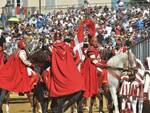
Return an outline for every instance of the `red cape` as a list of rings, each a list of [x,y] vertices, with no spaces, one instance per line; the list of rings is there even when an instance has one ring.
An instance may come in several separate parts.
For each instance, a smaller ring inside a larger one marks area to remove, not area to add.
[[[89,58],[89,56],[94,54],[95,55],[97,56],[99,52],[94,48],[92,47],[91,46],[88,50],[87,55],[88,55],[85,61],[86,62],[83,62],[81,69],[82,74],[85,80],[85,90],[84,97],[90,97],[94,95],[98,94],[99,90],[99,81],[98,77],[97,73],[98,75],[96,67],[92,62],[92,59]]]
[[[52,52],[52,75],[53,73],[51,80],[51,90],[50,94],[52,97],[56,97],[61,96],[72,94],[79,91],[84,90],[84,80],[79,71],[78,71],[73,58],[72,52],[68,45],[67,45],[64,43],[56,43],[58,44],[54,44]]]
[[[19,50],[18,52],[14,53],[16,54],[11,55],[9,59],[5,65],[0,69],[0,88],[6,89],[6,90],[14,92],[26,92],[30,91],[29,78],[27,74],[27,67],[23,64],[18,55]]]

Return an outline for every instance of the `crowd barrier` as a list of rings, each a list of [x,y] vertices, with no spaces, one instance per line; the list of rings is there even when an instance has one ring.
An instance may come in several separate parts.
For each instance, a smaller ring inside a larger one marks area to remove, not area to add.
[[[148,38],[133,46],[131,48],[136,57],[142,61],[143,62],[145,58],[149,56],[150,58],[150,37]]]

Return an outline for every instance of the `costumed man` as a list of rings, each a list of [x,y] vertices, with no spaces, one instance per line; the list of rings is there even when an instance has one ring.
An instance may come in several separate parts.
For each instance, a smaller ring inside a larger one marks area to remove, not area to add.
[[[145,62],[146,68],[145,74],[145,78],[144,91],[144,96],[147,101],[148,99],[150,104],[150,57],[147,57]]]
[[[99,60],[100,56],[99,52],[97,48],[98,48],[98,44],[97,39],[96,37],[93,37],[89,35],[89,44],[90,44],[87,50],[87,54],[85,60],[82,65],[82,75],[84,76],[85,80],[85,88],[86,86],[85,90],[86,88],[84,95],[85,98],[87,98],[97,95],[99,92],[99,84],[98,73],[96,64],[98,63],[98,58]],[[101,71],[103,71],[100,68],[98,69]]]
[[[61,113],[62,111],[62,107],[64,107],[60,105],[60,102],[57,102],[57,97],[60,97],[70,95],[79,92],[81,92],[82,95],[85,88],[84,80],[82,76],[78,70],[76,66],[73,54],[73,52],[70,46],[64,42],[62,37],[60,33],[55,33],[54,38],[54,42],[52,46],[49,46],[49,49],[52,54],[52,63],[51,72],[52,74],[50,80],[51,80],[50,85],[50,96],[54,98],[53,100],[52,98],[52,105],[51,103],[52,111],[54,113]],[[56,108],[56,112],[55,110]]]
[[[97,61],[98,63],[98,58],[100,58],[100,55],[98,49],[98,43],[97,38],[93,36],[90,33],[88,36],[89,44],[88,48],[86,50],[85,59],[81,66],[81,71],[83,78],[84,76],[85,82],[85,91],[83,97],[84,95],[84,99],[86,103],[84,104],[87,105],[87,100],[88,98],[92,98],[90,104],[91,102],[91,107],[94,103],[95,98],[99,93],[99,82],[98,73],[96,65]],[[86,106],[84,107],[87,109],[89,109]],[[100,70],[101,72],[101,69]]]
[[[125,47],[122,43],[122,45],[119,49],[117,53],[125,53],[128,49],[126,45]]]
[[[22,40],[21,39],[18,43],[18,48],[10,57],[7,62],[0,70],[0,88],[4,89],[10,92],[25,93],[29,94],[27,93],[31,92],[31,91],[38,80],[38,76],[37,75],[31,68],[34,68],[34,64],[33,64],[28,60],[27,59],[27,54],[25,50],[26,45],[24,41]],[[1,99],[1,103],[2,105],[2,101]]]
[[[135,80],[132,82],[130,88],[131,86],[130,91],[130,99],[132,107],[133,113],[137,113],[137,108],[136,110],[137,106],[137,102],[138,104],[138,113],[142,113],[143,105],[143,96],[144,92],[143,89],[144,91],[143,86],[144,81],[143,80],[144,70],[142,70],[139,68],[138,67],[138,71],[137,71]]]
[[[130,88],[129,75],[128,77],[127,73],[124,72],[122,76],[121,77],[122,84],[120,90],[119,95],[120,95],[122,100],[121,107],[121,113],[126,113],[126,107],[127,109],[127,111],[130,113],[131,113],[131,106],[129,100],[129,96],[130,92],[129,94]],[[127,104],[127,107],[126,106]]]

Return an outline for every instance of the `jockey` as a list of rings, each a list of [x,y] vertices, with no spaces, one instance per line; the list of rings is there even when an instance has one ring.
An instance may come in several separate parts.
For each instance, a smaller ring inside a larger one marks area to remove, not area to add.
[[[7,62],[0,70],[0,88],[6,89],[6,90],[19,93],[26,92],[24,93],[30,92],[36,83],[38,79],[38,78],[37,74],[30,68],[34,68],[34,64],[33,64],[28,60],[27,59],[27,54],[25,50],[26,45],[24,41],[22,40],[21,39],[18,43],[18,50],[15,51],[10,57]]]
[[[136,77],[134,81],[131,83],[130,94],[131,98],[130,98],[132,106],[133,113],[137,113],[136,107],[137,109],[136,105],[137,107],[137,102],[139,102],[138,105],[139,105],[138,108],[139,113],[142,113],[143,105],[143,93],[144,93],[143,89],[143,85],[144,81],[143,80],[144,70],[138,69],[138,72],[136,73]]]
[[[87,50],[86,55],[87,53],[85,60],[82,65],[81,71],[83,76],[84,76],[85,80],[85,88],[86,86],[85,90],[86,88],[84,95],[85,98],[91,97],[98,94],[99,92],[99,86],[98,75],[97,77],[98,73],[96,64],[98,63],[98,58],[99,60],[100,56],[99,52],[97,48],[98,47],[97,42],[98,44],[97,39],[96,37],[93,37],[89,35],[89,44],[90,44]],[[100,71],[102,70],[99,67]]]
[[[128,77],[127,73],[123,73],[123,75],[121,77],[122,84],[120,90],[120,92],[119,93],[122,98],[122,103],[121,107],[122,113],[123,113],[127,112],[125,110],[127,104],[128,110],[129,113],[131,112],[131,106],[129,101],[128,100],[128,99],[130,88],[129,75]]]
[[[145,78],[144,91],[144,95],[146,98],[147,100],[147,97],[150,102],[150,57],[147,57],[146,60],[145,64],[146,62],[146,66],[148,70],[145,71],[145,75],[146,73]]]
[[[50,85],[50,96],[53,97],[59,97],[72,94],[80,91],[84,91],[85,86],[84,85],[84,80],[77,68],[76,65],[73,54],[73,52],[70,46],[64,42],[64,41],[60,33],[55,33],[54,37],[54,41],[53,45],[49,46],[49,51],[52,52],[52,64],[51,68],[50,68],[53,75],[50,79],[51,80]]]

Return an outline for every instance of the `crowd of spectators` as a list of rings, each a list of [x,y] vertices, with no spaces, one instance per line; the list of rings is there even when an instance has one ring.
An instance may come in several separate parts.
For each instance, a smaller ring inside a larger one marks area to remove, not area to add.
[[[130,46],[139,43],[140,41],[149,37],[149,33],[150,21],[149,11],[148,7],[139,8],[137,7],[133,7],[123,8],[121,3],[120,8],[116,9],[112,8],[98,6],[92,7],[68,8],[67,11],[60,10],[56,11],[46,14],[38,14],[36,13],[31,16],[27,18],[26,18],[18,23],[12,24],[7,25],[5,29],[0,29],[0,33],[1,39],[4,38],[6,39],[6,51],[9,55],[10,54],[17,48],[16,44],[17,40],[23,37],[24,37],[27,43],[30,52],[34,51],[34,48],[38,46],[46,45],[47,44],[52,43],[52,38],[55,32],[60,32],[63,38],[66,39],[72,39],[75,37],[77,29],[80,24],[80,22],[86,18],[92,18],[95,24],[96,30],[96,34],[100,42],[103,47],[109,47],[118,48],[122,46]]]

